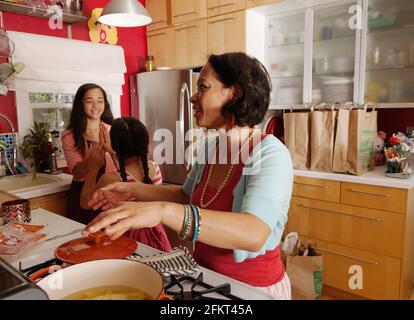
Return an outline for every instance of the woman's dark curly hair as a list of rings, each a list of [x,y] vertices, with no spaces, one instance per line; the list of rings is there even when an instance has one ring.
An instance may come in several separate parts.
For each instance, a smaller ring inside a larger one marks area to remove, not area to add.
[[[84,134],[86,130],[87,124],[87,117],[84,111],[83,104],[83,99],[87,91],[94,89],[100,89],[102,92],[104,97],[105,105],[104,111],[101,117],[101,121],[107,124],[112,124],[114,118],[112,113],[110,107],[105,90],[100,86],[92,83],[88,83],[83,85],[79,87],[75,96],[71,113],[70,118],[70,122],[67,129],[71,129],[74,137],[75,145],[82,155],[85,155],[85,143]]]
[[[262,122],[270,104],[270,95],[272,88],[271,79],[265,67],[257,59],[240,52],[236,52],[219,55],[210,55],[208,62],[212,67],[218,78],[226,88],[235,85],[240,86],[242,93],[236,100],[228,102],[222,109],[222,114],[227,118],[233,114],[235,121],[235,125],[252,127]]]
[[[115,151],[118,157],[122,181],[126,182],[127,178],[125,166],[125,159],[136,156],[140,157],[144,172],[144,183],[151,184],[153,183],[149,176],[148,158],[147,157],[149,150],[148,148],[149,144],[149,135],[148,131],[142,122],[135,118],[131,117],[123,117],[115,120],[112,125],[110,132],[111,142],[113,150]]]

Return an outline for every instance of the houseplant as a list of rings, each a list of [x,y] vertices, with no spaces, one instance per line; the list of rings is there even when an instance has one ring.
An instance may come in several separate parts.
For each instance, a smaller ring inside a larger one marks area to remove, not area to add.
[[[29,134],[25,135],[22,143],[20,148],[22,152],[24,159],[29,161],[30,165],[34,171],[34,178],[37,171],[38,172],[44,170],[47,166],[50,144],[51,144],[50,139],[49,124],[42,122],[34,122],[33,128],[29,130]]]

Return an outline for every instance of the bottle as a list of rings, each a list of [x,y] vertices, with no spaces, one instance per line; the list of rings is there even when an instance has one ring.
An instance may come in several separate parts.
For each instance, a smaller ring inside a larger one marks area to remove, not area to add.
[[[148,72],[150,72],[155,70],[154,57],[155,56],[149,55],[147,56],[146,57],[146,61],[145,65],[147,73]]]

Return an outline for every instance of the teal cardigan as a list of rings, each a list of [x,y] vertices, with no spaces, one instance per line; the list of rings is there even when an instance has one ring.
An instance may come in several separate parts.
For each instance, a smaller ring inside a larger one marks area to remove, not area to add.
[[[274,135],[269,135],[262,140],[261,144],[256,146],[246,163],[243,173],[233,192],[234,199],[233,200],[232,211],[236,212],[253,214],[259,218],[270,227],[271,232],[266,242],[259,252],[250,252],[237,249],[233,250],[235,262],[242,262],[247,258],[253,258],[263,254],[269,250],[273,250],[280,244],[281,238],[286,222],[291,198],[293,182],[293,168],[291,158],[288,150]],[[211,145],[215,143],[215,139],[208,139],[209,141],[205,144],[206,148],[200,152],[183,186],[183,192],[191,197],[202,177],[205,166],[206,153],[205,150],[215,150]]]

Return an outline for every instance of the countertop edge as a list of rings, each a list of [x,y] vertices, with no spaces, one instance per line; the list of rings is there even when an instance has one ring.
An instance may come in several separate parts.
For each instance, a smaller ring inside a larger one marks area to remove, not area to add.
[[[294,175],[297,176],[313,178],[319,179],[323,179],[336,181],[371,185],[387,187],[399,188],[408,190],[414,188],[414,174],[408,179],[393,178],[385,176],[385,167],[376,167],[374,171],[369,172],[362,175],[358,176],[347,174],[336,173],[326,172],[322,172],[299,170],[294,170]]]

